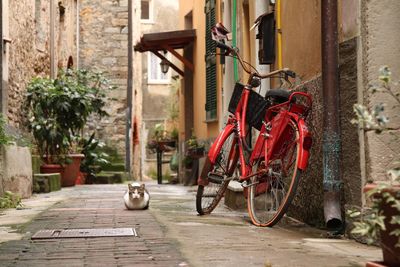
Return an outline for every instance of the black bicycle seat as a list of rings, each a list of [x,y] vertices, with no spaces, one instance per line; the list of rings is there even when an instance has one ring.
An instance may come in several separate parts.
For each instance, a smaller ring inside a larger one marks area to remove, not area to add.
[[[283,89],[272,89],[268,90],[265,96],[266,99],[271,98],[273,98],[279,102],[284,102],[288,101],[289,98],[291,94],[291,92],[287,90]]]

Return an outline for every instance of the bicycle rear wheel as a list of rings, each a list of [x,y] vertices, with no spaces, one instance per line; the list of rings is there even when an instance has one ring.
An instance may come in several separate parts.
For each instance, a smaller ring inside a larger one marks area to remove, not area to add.
[[[236,137],[234,132],[232,131],[221,146],[215,163],[212,163],[208,158],[202,170],[202,177],[208,177],[208,185],[199,185],[196,196],[196,206],[197,212],[201,215],[209,214],[213,211],[220,201],[224,194],[228,185],[234,169],[236,167],[237,159]]]
[[[250,186],[248,189],[248,211],[253,225],[265,227],[267,226],[271,227],[277,223],[286,212],[294,197],[301,174],[301,170],[297,168],[300,147],[299,144],[299,133],[295,122],[290,121],[286,127],[279,143],[279,147],[276,146],[274,154],[268,165],[268,170],[265,169],[265,161],[259,161],[254,167],[256,171],[265,170],[262,175],[252,177],[250,180]]]

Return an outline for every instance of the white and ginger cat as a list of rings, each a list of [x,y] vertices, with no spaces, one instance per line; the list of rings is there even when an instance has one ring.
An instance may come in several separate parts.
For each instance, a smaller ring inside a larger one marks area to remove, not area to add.
[[[128,184],[128,191],[125,193],[124,198],[125,205],[127,209],[132,210],[148,209],[150,200],[150,196],[148,192],[145,188],[145,184],[140,184],[135,182],[131,184]]]

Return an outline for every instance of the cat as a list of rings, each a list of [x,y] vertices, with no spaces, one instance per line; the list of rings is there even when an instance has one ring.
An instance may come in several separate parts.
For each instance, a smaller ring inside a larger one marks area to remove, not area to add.
[[[150,200],[150,196],[148,191],[145,188],[145,184],[140,184],[136,182],[135,182],[131,184],[128,184],[128,191],[125,193],[124,198],[125,205],[127,209],[132,210],[148,209]]]

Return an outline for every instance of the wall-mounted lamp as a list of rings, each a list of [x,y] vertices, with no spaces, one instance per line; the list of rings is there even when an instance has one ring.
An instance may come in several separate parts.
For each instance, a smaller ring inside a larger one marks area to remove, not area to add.
[[[167,73],[169,69],[169,65],[170,65],[168,61],[169,60],[163,59],[162,60],[160,63],[161,70],[163,74],[166,74]],[[164,56],[166,56],[166,52],[164,52]]]

